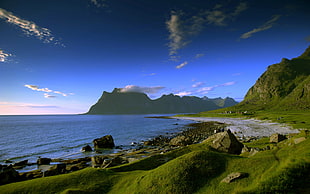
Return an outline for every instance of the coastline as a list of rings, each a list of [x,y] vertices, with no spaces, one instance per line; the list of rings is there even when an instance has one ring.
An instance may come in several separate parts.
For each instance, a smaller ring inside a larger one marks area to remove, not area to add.
[[[269,136],[274,133],[286,134],[293,133],[298,133],[299,131],[283,124],[273,123],[253,119],[231,118],[209,117],[169,117],[167,118],[179,120],[189,120],[194,121],[193,123],[180,127],[180,131],[172,133],[168,133],[157,136],[150,140],[146,140],[140,143],[133,143],[130,148],[126,147],[117,146],[113,149],[118,149],[119,151],[109,154],[102,154],[99,149],[92,152],[96,153],[91,157],[77,158],[64,160],[62,159],[51,159],[51,163],[47,165],[39,165],[36,163],[27,164],[27,162],[20,166],[13,166],[14,169],[19,170],[26,166],[29,168],[29,166],[36,167],[36,170],[21,170],[19,173],[21,180],[20,181],[66,173],[68,173],[86,168],[86,167],[107,168],[133,162],[151,156],[165,153],[188,145],[200,143],[215,133],[226,130],[233,132],[240,141],[249,142],[247,141],[258,139]],[[60,164],[64,164],[61,170],[57,169]],[[109,163],[104,163],[104,161],[109,161]],[[46,173],[51,171],[53,173]]]

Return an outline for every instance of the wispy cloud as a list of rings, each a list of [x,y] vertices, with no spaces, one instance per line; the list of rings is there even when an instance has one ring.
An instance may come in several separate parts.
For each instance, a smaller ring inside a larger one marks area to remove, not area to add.
[[[193,84],[192,87],[195,88],[200,87],[206,83],[203,82],[197,82]]]
[[[197,92],[202,94],[206,94],[211,91],[212,91],[216,88],[220,87],[229,86],[236,84],[237,83],[233,81],[231,82],[227,82],[222,84],[206,87],[204,87],[198,90]]]
[[[185,62],[181,63],[181,64],[176,66],[177,69],[180,69],[186,66],[188,63],[186,60]]]
[[[281,16],[282,15],[274,15],[270,20],[266,22],[262,25],[257,28],[255,28],[252,30],[241,35],[240,38],[242,39],[246,39],[250,37],[254,34],[258,32],[264,31],[269,29],[273,27],[275,23]]]
[[[223,6],[218,4],[211,10],[206,10],[198,12],[195,16],[186,17],[185,13],[181,11],[172,11],[170,16],[170,20],[166,21],[166,26],[169,32],[169,44],[168,42],[170,60],[175,60],[175,61],[179,58],[178,51],[186,46],[192,41],[188,40],[193,36],[199,34],[202,30],[205,24],[211,24],[219,26],[225,26],[229,20],[232,20],[242,12],[247,9],[247,3],[242,2],[234,9],[229,12],[225,12]]]
[[[1,8],[0,9],[0,19],[2,19],[9,23],[17,26],[22,29],[22,30],[26,35],[30,36],[34,36],[41,40],[45,43],[52,43],[63,46],[65,45],[55,38],[49,29],[41,27],[34,23],[34,22],[23,19],[17,16],[12,13]]]
[[[151,94],[155,94],[159,92],[161,90],[165,88],[166,87],[160,86],[148,87],[144,87],[133,85],[128,85],[126,86],[119,91],[124,93],[129,92],[135,92]]]
[[[44,95],[45,98],[54,98],[58,96],[52,95],[50,94],[57,94],[61,95],[65,97],[69,95],[73,95],[73,93],[65,93],[58,91],[54,91],[48,88],[39,88],[39,86],[35,85],[30,85],[26,84],[28,85],[24,85],[25,87],[35,91],[45,92]]]
[[[8,53],[7,53],[4,51],[0,49],[0,62],[7,62],[8,58],[9,57],[13,55]]]
[[[179,49],[183,48],[185,46],[189,43],[186,39],[187,33],[184,28],[183,23],[181,19],[181,13],[173,11],[172,10],[170,20],[166,22],[167,28],[170,33],[169,38],[170,41],[168,45],[170,49],[169,50],[169,54],[170,56],[174,56],[177,55]]]
[[[192,92],[187,92],[183,91],[185,92],[179,92],[174,94],[174,95],[183,96],[187,96],[192,94]]]
[[[90,0],[92,4],[99,8],[106,7],[107,7],[107,5],[106,0]]]

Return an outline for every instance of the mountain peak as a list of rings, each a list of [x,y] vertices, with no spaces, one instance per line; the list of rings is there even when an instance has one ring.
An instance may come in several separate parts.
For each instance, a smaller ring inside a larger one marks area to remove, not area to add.
[[[300,57],[310,57],[310,45],[305,51]]]

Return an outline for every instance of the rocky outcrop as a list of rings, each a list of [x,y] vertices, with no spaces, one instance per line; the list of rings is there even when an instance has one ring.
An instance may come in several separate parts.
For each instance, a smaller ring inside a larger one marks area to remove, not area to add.
[[[0,185],[6,184],[18,181],[20,178],[19,173],[14,169],[12,165],[6,166],[8,165],[0,165]]]
[[[234,172],[230,174],[221,181],[221,182],[226,183],[230,183],[238,179],[242,179],[243,178],[248,177],[248,173],[238,172]]]
[[[37,160],[37,164],[40,165],[49,165],[51,161],[51,158],[40,158]]]
[[[87,146],[82,147],[81,151],[84,152],[89,152],[93,151],[90,145],[85,145]]]
[[[212,140],[211,145],[211,147],[221,152],[223,152],[233,154],[240,154],[244,145],[238,141],[234,134],[230,132],[230,130],[224,132],[218,133],[212,136],[207,139]]]
[[[278,143],[286,139],[287,139],[285,135],[278,134],[274,134],[270,136],[270,143]]]
[[[95,149],[106,148],[111,148],[115,147],[114,141],[112,136],[111,135],[107,135],[105,136],[104,136],[100,138],[94,139],[93,141],[94,147]]]
[[[177,146],[184,146],[192,144],[193,142],[190,138],[182,135],[180,136],[178,136],[170,140],[170,145]]]

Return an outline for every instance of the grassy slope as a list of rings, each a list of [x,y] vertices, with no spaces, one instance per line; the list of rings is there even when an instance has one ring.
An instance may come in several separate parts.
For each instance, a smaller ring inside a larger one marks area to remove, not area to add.
[[[285,191],[294,193],[310,191],[308,186],[310,170],[310,140],[308,139],[298,144],[293,143],[294,138],[301,136],[307,136],[309,139],[309,134],[304,133],[273,146],[271,150],[259,152],[255,155],[250,157],[242,156],[237,156],[215,152],[209,149],[208,142],[189,146],[164,154],[155,156],[129,164],[112,168],[108,170],[102,170],[89,168],[69,174],[43,178],[0,186],[0,193],[97,193],[204,193],[263,193],[265,192],[280,193]],[[249,177],[228,184],[219,182],[232,172],[241,172],[249,173]],[[263,147],[269,144],[267,138],[262,140],[248,144],[249,147]]]

